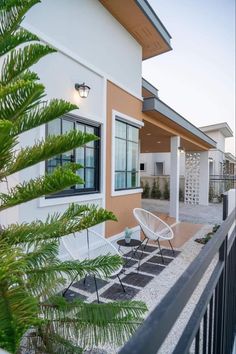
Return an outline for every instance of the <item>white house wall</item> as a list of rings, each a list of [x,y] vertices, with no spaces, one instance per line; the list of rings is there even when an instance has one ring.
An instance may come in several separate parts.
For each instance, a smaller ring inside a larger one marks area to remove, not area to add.
[[[170,153],[142,153],[140,156],[140,163],[144,163],[145,165],[145,171],[141,172],[141,176],[151,176],[156,175],[156,162],[162,162],[164,167],[163,168],[163,174],[166,175],[170,175]],[[185,173],[185,156],[184,154],[180,154],[180,175],[184,175]]]
[[[24,26],[33,30],[38,34],[52,42],[51,45],[56,43],[77,56],[81,58],[89,65],[108,76],[110,80],[118,83],[138,96],[141,96],[142,48],[123,26],[96,0],[72,0],[68,1],[62,0],[42,0],[42,2],[33,7],[26,16]],[[83,79],[78,76],[77,81]],[[85,82],[89,85],[89,81]]]
[[[54,98],[62,98],[78,105],[80,109],[73,111],[73,114],[85,118],[101,123],[101,127],[102,135],[104,135],[105,124],[106,118],[104,108],[104,100],[105,92],[104,79],[100,76],[60,53],[56,53],[46,57],[36,65],[34,66],[34,70],[38,73],[41,80],[46,87],[47,99]],[[19,222],[30,221],[36,217],[44,220],[49,213],[58,212],[63,212],[68,205],[68,202],[88,202],[103,205],[104,193],[85,196],[80,196],[53,198],[48,199],[42,198],[26,203],[19,211]],[[32,145],[36,140],[45,137],[45,126],[32,130],[21,135],[20,140],[21,146]],[[20,172],[20,181],[27,180],[44,174],[45,168],[45,163],[41,163]],[[87,99],[81,99],[78,94],[74,89],[74,83],[78,81],[78,77],[86,82],[90,82],[92,88]],[[102,146],[102,151],[104,154],[104,137],[101,142]],[[101,191],[103,192],[104,188],[103,181],[101,177]],[[104,172],[104,166],[100,169]]]

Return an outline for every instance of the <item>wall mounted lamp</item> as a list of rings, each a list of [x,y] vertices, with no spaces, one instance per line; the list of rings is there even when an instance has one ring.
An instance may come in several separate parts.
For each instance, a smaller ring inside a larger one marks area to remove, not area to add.
[[[178,149],[180,153],[184,153],[185,151],[184,147],[180,146],[179,145]]]
[[[83,98],[87,98],[90,90],[90,87],[86,85],[84,84],[86,83],[80,84],[76,83],[75,86],[75,88],[78,92],[80,97]]]

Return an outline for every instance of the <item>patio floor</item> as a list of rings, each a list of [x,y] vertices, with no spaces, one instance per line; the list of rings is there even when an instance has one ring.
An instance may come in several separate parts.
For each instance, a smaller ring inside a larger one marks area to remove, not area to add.
[[[173,254],[171,249],[162,247],[162,251],[164,264],[158,247],[153,245],[149,245],[144,248],[143,246],[134,256],[131,251],[123,254],[124,262],[124,266],[123,271],[120,275],[120,277],[124,286],[125,292],[123,290],[118,278],[116,276],[109,280],[97,279],[96,278],[100,302],[105,302],[111,300],[129,300],[135,297],[139,292],[142,289],[152,280],[158,275],[181,253],[175,249]],[[94,277],[88,276],[85,282],[83,279],[74,283],[65,294],[65,297],[69,302],[76,298],[82,299],[88,302],[97,301]],[[138,267],[140,259],[140,266]]]
[[[220,224],[222,221],[223,212],[223,208],[222,203],[211,203],[207,206],[197,205],[187,205],[182,202],[179,203],[180,206],[179,219],[184,222],[187,222],[201,224]],[[154,212],[168,214],[169,212],[169,201],[165,200],[147,199],[142,199],[142,207],[147,210]]]

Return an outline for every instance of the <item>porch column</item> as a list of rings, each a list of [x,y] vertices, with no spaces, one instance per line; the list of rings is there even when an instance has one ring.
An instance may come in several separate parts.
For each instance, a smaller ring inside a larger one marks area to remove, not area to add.
[[[171,156],[170,177],[170,216],[175,218],[177,223],[179,220],[179,176],[180,172],[179,153],[180,137],[178,136],[173,136],[175,137],[171,137]]]
[[[199,204],[202,205],[208,205],[209,191],[209,152],[207,151],[203,151],[205,152],[200,152],[200,166],[199,185]]]

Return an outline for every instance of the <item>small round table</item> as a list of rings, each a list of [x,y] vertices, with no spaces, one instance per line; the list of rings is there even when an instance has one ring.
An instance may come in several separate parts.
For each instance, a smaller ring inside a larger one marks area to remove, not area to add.
[[[135,247],[139,248],[142,242],[140,240],[132,239],[131,239],[129,243],[126,243],[125,239],[121,239],[117,241],[117,243],[119,246],[118,250],[120,250],[121,245],[123,247],[132,247],[133,251]],[[135,251],[137,251],[136,249]]]
[[[126,267],[130,262],[133,258],[134,259],[136,253],[142,244],[141,240],[131,239],[129,243],[126,243],[125,239],[121,239],[117,241],[118,246],[118,251],[120,251],[120,248],[123,247],[127,247],[132,248],[132,254],[130,258],[125,264]],[[138,263],[138,269],[139,269],[141,257],[140,256]],[[124,255],[124,254],[122,251],[121,253]]]

